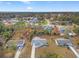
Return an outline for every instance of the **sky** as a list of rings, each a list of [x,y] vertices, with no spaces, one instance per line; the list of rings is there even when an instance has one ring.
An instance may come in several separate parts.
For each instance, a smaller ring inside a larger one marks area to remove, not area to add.
[[[78,13],[79,9],[79,1],[0,1],[0,12],[50,12],[59,11],[57,12],[62,11],[77,11]]]

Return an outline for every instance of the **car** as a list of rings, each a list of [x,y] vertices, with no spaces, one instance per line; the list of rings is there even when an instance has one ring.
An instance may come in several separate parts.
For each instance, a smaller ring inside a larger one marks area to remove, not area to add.
[[[23,49],[23,48],[25,45],[25,40],[19,40],[19,42],[17,44],[17,48],[19,49]]]
[[[73,32],[69,32],[68,35],[71,36],[75,36],[77,35]]]

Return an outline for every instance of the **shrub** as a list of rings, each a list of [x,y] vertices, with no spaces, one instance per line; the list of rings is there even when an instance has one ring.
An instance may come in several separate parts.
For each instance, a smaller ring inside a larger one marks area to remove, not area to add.
[[[64,56],[60,55],[59,55],[55,53],[46,53],[45,58],[62,58]]]
[[[73,30],[76,34],[79,34],[79,27],[78,27]]]

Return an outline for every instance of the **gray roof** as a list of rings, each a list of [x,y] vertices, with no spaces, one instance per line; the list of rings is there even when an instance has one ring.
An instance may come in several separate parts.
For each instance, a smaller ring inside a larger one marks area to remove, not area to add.
[[[39,22],[38,21],[38,19],[36,18],[32,18],[34,19],[28,20],[33,23]]]
[[[32,46],[34,43],[36,48],[43,46],[46,46],[47,44],[47,40],[39,37],[34,37],[32,40]]]
[[[72,45],[71,41],[68,39],[59,38],[57,41],[58,45],[63,45],[61,46],[66,45]]]

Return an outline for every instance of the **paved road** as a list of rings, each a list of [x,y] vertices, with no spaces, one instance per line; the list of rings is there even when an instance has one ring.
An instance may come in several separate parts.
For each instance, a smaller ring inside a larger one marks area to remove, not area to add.
[[[75,47],[70,46],[69,47],[73,52],[76,56],[78,59],[79,57],[79,53],[73,48]]]
[[[22,50],[24,47],[25,41],[24,40],[20,40],[17,45],[17,49],[18,48],[15,55],[15,58],[19,58],[20,55]]]
[[[22,51],[18,49],[15,55],[15,58],[19,58],[19,56],[21,52]]]
[[[35,58],[35,44],[32,45],[31,57],[31,58]]]

